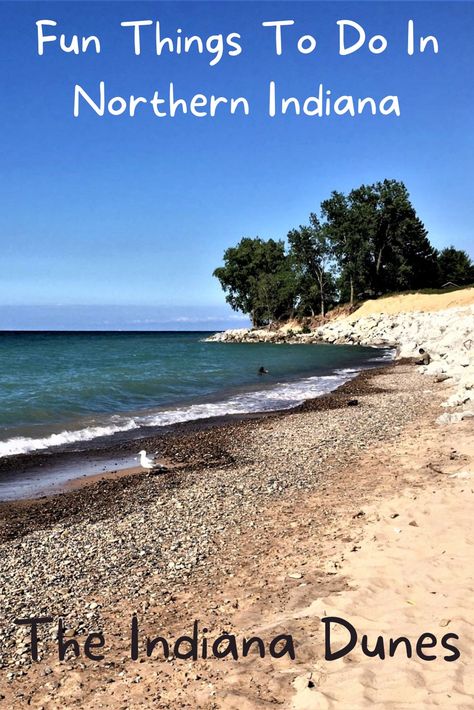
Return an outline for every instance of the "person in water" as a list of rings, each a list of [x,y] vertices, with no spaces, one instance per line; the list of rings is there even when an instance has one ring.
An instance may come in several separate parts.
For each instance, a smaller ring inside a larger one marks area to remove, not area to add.
[[[419,353],[421,357],[421,359],[417,361],[416,362],[417,365],[429,365],[431,361],[431,357],[428,352],[426,352],[423,348],[419,348]]]
[[[258,374],[261,375],[268,374],[268,370],[261,366],[258,371]]]

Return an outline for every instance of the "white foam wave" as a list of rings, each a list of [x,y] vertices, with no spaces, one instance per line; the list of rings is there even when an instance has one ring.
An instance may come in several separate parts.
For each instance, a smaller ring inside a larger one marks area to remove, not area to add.
[[[66,430],[60,433],[41,438],[16,437],[0,443],[0,457],[3,457],[25,453],[38,450],[44,450],[54,447],[77,442],[92,440],[96,438],[111,435],[115,433],[129,431],[139,427],[135,420],[131,419],[120,424],[108,426],[89,427],[72,431]]]
[[[0,443],[0,457],[9,456],[87,441],[145,427],[158,427],[219,416],[273,411],[279,409],[289,409],[308,399],[320,396],[336,388],[356,375],[361,370],[356,368],[344,368],[335,371],[333,375],[315,376],[292,382],[282,383],[267,389],[241,393],[220,401],[198,403],[157,412],[143,416],[128,417],[114,416],[109,425],[88,427],[76,430],[67,430],[41,438],[16,437]]]

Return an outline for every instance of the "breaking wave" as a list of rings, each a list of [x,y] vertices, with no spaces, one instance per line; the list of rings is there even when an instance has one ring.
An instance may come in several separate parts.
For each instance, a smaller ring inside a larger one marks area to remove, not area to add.
[[[333,390],[359,373],[364,368],[344,368],[335,370],[333,374],[307,377],[296,381],[281,383],[271,387],[236,394],[218,401],[202,402],[160,410],[144,415],[130,417],[123,415],[117,415],[110,417],[108,422],[101,425],[75,429],[68,429],[39,438],[29,437],[14,437],[0,443],[0,457],[16,455],[84,442],[148,427],[163,427],[185,422],[222,416],[266,412],[291,408],[308,399],[320,396]]]

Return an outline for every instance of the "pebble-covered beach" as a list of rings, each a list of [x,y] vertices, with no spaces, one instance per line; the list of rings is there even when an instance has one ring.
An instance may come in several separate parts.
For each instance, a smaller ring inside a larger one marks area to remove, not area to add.
[[[332,394],[312,401],[292,412],[234,423],[157,442],[182,468],[163,474],[143,474],[94,483],[79,490],[29,503],[3,506],[0,525],[2,566],[0,643],[2,671],[7,677],[7,687],[18,688],[22,678],[33,672],[25,629],[14,626],[14,618],[36,615],[65,616],[70,637],[78,637],[101,625],[101,611],[125,606],[131,611],[153,604],[172,605],[174,590],[223,566],[230,572],[239,553],[239,538],[246,533],[258,538],[268,510],[284,501],[294,502],[330,484],[340,469],[347,467],[375,443],[393,440],[431,404],[436,395],[411,363],[404,363],[364,373]],[[56,629],[51,629],[46,650],[41,643],[42,653],[48,655]]]
[[[105,472],[58,494],[0,504],[0,549],[2,570],[0,590],[0,671],[3,677],[0,701],[6,707],[35,707],[45,710],[61,707],[102,708],[190,708],[250,710],[288,702],[296,688],[299,699],[316,686],[305,668],[318,667],[322,643],[317,614],[303,611],[312,600],[351,589],[341,571],[346,556],[360,551],[366,509],[389,506],[390,495],[404,495],[408,484],[425,495],[443,488],[448,506],[452,504],[445,484],[447,471],[471,465],[469,456],[463,452],[471,435],[472,352],[470,342],[472,306],[437,313],[371,314],[331,321],[312,335],[283,334],[284,339],[392,345],[398,347],[398,359],[374,370],[366,370],[331,393],[307,401],[292,410],[183,425],[139,441],[122,440],[99,452],[111,458],[136,454],[138,448],[159,452],[166,471]],[[298,657],[293,664],[250,659],[235,667],[220,661],[181,662],[171,654],[168,658],[130,660],[130,620],[135,613],[145,632],[157,632],[175,637],[189,632],[194,618],[207,626],[198,633],[252,633],[290,632],[298,636]],[[107,640],[104,660],[92,663],[81,654],[57,660],[58,618],[64,619],[65,639],[83,645],[88,633],[103,631]],[[0,473],[48,465],[50,457],[37,453],[4,459]],[[34,616],[53,618],[39,628],[39,659],[32,662],[28,627],[16,625],[14,620]],[[387,544],[408,525],[418,528],[416,519],[407,523],[399,511],[385,513]],[[432,361],[421,367],[415,363],[419,346],[426,345]],[[53,457],[58,465],[76,455],[66,451]],[[241,330],[215,339],[247,338]],[[398,590],[401,605],[410,590]]]

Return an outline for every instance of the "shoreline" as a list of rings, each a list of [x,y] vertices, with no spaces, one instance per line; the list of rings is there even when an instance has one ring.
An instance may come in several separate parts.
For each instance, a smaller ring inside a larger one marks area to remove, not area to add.
[[[301,411],[270,416],[250,423],[230,424],[218,431],[226,462],[191,466],[177,475],[139,476],[91,486],[25,507],[24,518],[2,520],[2,549],[5,584],[3,618],[0,628],[1,661],[8,676],[2,694],[16,707],[57,707],[74,697],[81,707],[91,708],[101,700],[111,708],[140,705],[172,708],[189,705],[209,709],[259,708],[275,699],[286,707],[307,707],[308,677],[318,690],[328,670],[320,667],[322,639],[319,608],[336,610],[340,592],[351,594],[352,584],[340,567],[361,547],[361,530],[374,519],[368,504],[381,512],[410,481],[419,497],[427,481],[441,483],[436,448],[451,429],[432,427],[446,384],[422,377],[412,364],[398,363],[346,384],[360,398],[358,407],[338,406],[349,391],[335,396],[331,411],[309,402]],[[297,659],[290,663],[250,657],[235,664],[211,660],[188,663],[150,659],[138,665],[126,659],[126,631],[133,611],[138,611],[141,632],[176,637],[191,630],[193,618],[205,621],[212,635],[225,628],[241,636],[250,631],[268,639],[280,632],[292,633],[297,641]],[[14,630],[11,619],[40,610],[53,616],[63,615],[76,640],[91,630],[102,628],[109,643],[105,662],[91,664],[70,658],[61,664],[54,655],[54,642],[41,646],[40,662],[32,665],[24,652],[25,634]],[[192,448],[201,437],[205,455],[219,439],[212,429],[187,437]],[[388,509],[389,531],[399,523],[391,518],[400,515],[400,527],[407,525],[401,508]],[[457,427],[459,443],[468,421]],[[386,572],[377,570],[380,585]],[[465,458],[453,462],[462,468]]]
[[[153,474],[138,467],[133,469],[104,471],[92,476],[77,476],[67,481],[62,489],[34,497],[0,501],[0,543],[32,531],[78,515],[86,508],[100,509],[102,515],[107,515],[114,507],[116,498],[125,495],[128,490],[147,481],[154,480],[165,487],[179,485],[177,477],[212,471],[223,466],[228,469],[236,466],[235,458],[228,450],[229,442],[235,440],[243,442],[246,436],[276,421],[304,413],[314,412],[323,413],[335,410],[346,409],[348,400],[378,391],[371,383],[372,379],[389,370],[412,365],[406,362],[391,362],[384,366],[363,371],[331,392],[306,401],[292,409],[252,414],[245,417],[224,417],[215,421],[207,420],[183,423],[178,431],[168,432],[141,440],[141,444],[153,451],[159,445],[163,452],[162,459],[170,469],[166,473]],[[137,441],[121,441],[122,453],[128,453],[137,448]],[[91,452],[80,454],[70,454],[80,464],[80,459],[90,456]],[[36,456],[22,455],[32,459],[36,466]],[[58,459],[62,461],[67,454],[58,454]]]
[[[439,382],[450,381],[450,396],[441,404],[447,410],[439,416],[439,423],[459,422],[466,418],[474,417],[474,341],[472,337],[474,330],[474,288],[470,287],[454,295],[450,293],[436,295],[408,294],[366,301],[362,306],[348,313],[335,311],[334,316],[316,324],[313,330],[305,330],[300,323],[290,322],[276,329],[264,328],[227,330],[210,337],[211,342],[229,343],[236,342],[257,343],[261,342],[278,343],[319,343],[396,348],[396,358],[412,358],[418,360],[421,373],[436,377]]]
[[[379,692],[393,707],[405,707],[406,697],[416,696],[420,705],[450,706],[445,697],[474,697],[468,686],[467,655],[474,639],[466,619],[472,593],[472,546],[465,528],[470,516],[470,481],[474,457],[469,399],[457,407],[453,420],[439,417],[442,405],[451,419],[453,393],[464,387],[469,394],[472,352],[466,356],[464,340],[470,312],[457,319],[442,311],[439,316],[346,319],[330,324],[330,337],[355,342],[369,332],[378,339],[389,332],[402,356],[429,340],[432,364],[419,368],[412,357],[399,358],[361,372],[334,390],[289,409],[182,423],[139,440],[133,438],[100,446],[95,453],[115,461],[136,453],[138,446],[158,453],[170,470],[156,474],[132,470],[76,479],[68,490],[38,498],[0,504],[0,547],[3,576],[0,622],[0,670],[6,677],[2,692],[9,707],[55,708],[72,702],[88,710],[101,703],[114,710],[124,707],[198,707],[208,710],[256,710],[277,703],[292,710],[310,707],[365,709],[380,678]],[[435,692],[429,675],[434,666],[415,659],[364,659],[356,649],[336,665],[324,663],[323,617],[330,615],[348,620],[361,635],[417,638],[426,632],[460,632],[461,661],[440,668]],[[187,663],[175,658],[143,657],[143,638],[139,663],[130,659],[130,618],[137,613],[141,635],[171,639],[191,633],[195,619],[214,638],[225,631],[239,638],[255,635],[266,640],[288,633],[295,639],[296,659],[239,658],[238,662],[209,658]],[[104,661],[90,663],[82,656],[59,662],[55,642],[59,616],[65,620],[68,637],[83,645],[87,634],[100,629],[107,641]],[[14,620],[41,614],[54,620],[40,635],[39,662],[31,663],[27,629],[16,627]],[[26,469],[53,459],[41,452],[18,457]],[[55,462],[90,460],[95,454],[90,449],[78,458],[74,452],[58,454]]]
[[[166,453],[170,442],[175,442],[188,435],[229,425],[240,425],[246,422],[274,416],[282,416],[310,407],[331,408],[344,405],[332,397],[338,393],[351,397],[352,390],[350,384],[372,372],[392,366],[394,361],[387,358],[385,363],[378,363],[374,366],[361,368],[356,374],[335,388],[318,396],[309,398],[294,406],[280,409],[257,411],[240,414],[228,414],[180,422],[170,425],[150,428],[149,434],[145,434],[145,428],[141,435],[125,432],[89,441],[90,445],[78,451],[75,444],[60,446],[51,450],[36,450],[29,452],[0,458],[0,497],[2,483],[11,479],[13,488],[17,477],[20,481],[29,475],[38,477],[38,485],[34,487],[37,492],[33,495],[20,495],[16,497],[0,498],[0,511],[4,504],[13,503],[17,500],[33,500],[59,494],[72,488],[80,488],[88,482],[126,476],[126,469],[131,469],[131,475],[147,474],[140,467],[131,465],[130,458],[132,453],[136,455],[140,447],[155,451],[165,446],[163,456],[160,449],[160,462],[172,469],[177,467],[172,457]],[[84,474],[78,471],[77,475],[64,476],[62,481],[53,481],[42,486],[41,479],[55,474],[61,476],[61,469],[81,468],[81,466],[92,471]]]
[[[338,413],[350,421],[364,411],[364,406],[347,407],[349,399],[383,396],[385,390],[376,384],[385,376],[397,378],[401,373],[410,372],[413,377],[417,377],[416,369],[411,361],[396,361],[382,367],[365,370],[330,393],[306,401],[291,409],[259,414],[216,422],[207,421],[185,422],[174,431],[142,439],[141,444],[152,450],[160,446],[164,460],[175,466],[165,473],[156,474],[141,470],[123,476],[111,471],[92,478],[89,485],[88,478],[76,477],[70,489],[37,498],[29,498],[0,502],[0,542],[46,528],[65,519],[81,516],[83,511],[100,509],[102,518],[113,513],[118,500],[139,488],[150,484],[161,491],[185,488],[196,473],[201,478],[214,472],[235,471],[239,466],[238,459],[253,438],[265,436],[265,432],[275,426],[285,426],[293,420],[314,415],[325,420],[331,430],[331,418],[328,413]],[[132,440],[120,442],[120,453],[127,453],[136,449],[137,443]],[[110,454],[110,450],[102,449],[102,453]],[[26,454],[27,460],[37,457]],[[68,454],[57,454],[61,459]],[[104,479],[106,473],[112,474]]]
[[[392,351],[386,348],[378,349],[382,354],[374,357],[373,348],[360,348],[358,353],[350,353],[351,348],[332,348],[325,345],[318,348],[320,355],[326,348],[334,353],[335,357],[326,355],[319,363],[318,353],[312,353],[312,362],[296,372],[291,367],[261,376],[255,363],[255,371],[246,369],[239,383],[217,383],[217,390],[189,393],[184,398],[172,399],[164,403],[152,399],[142,408],[121,409],[120,401],[116,401],[113,409],[74,419],[50,421],[51,416],[38,428],[27,425],[4,429],[3,439],[0,443],[0,471],[3,463],[16,457],[20,460],[22,455],[48,454],[104,448],[110,442],[116,443],[122,440],[137,440],[161,430],[170,431],[181,425],[202,420],[216,420],[234,415],[243,416],[292,408],[307,399],[319,396],[335,388],[361,371],[384,364],[394,358]],[[311,345],[302,349],[306,355],[315,348]],[[214,357],[214,346],[209,346],[209,360]],[[270,349],[275,356],[278,352],[272,346]]]

